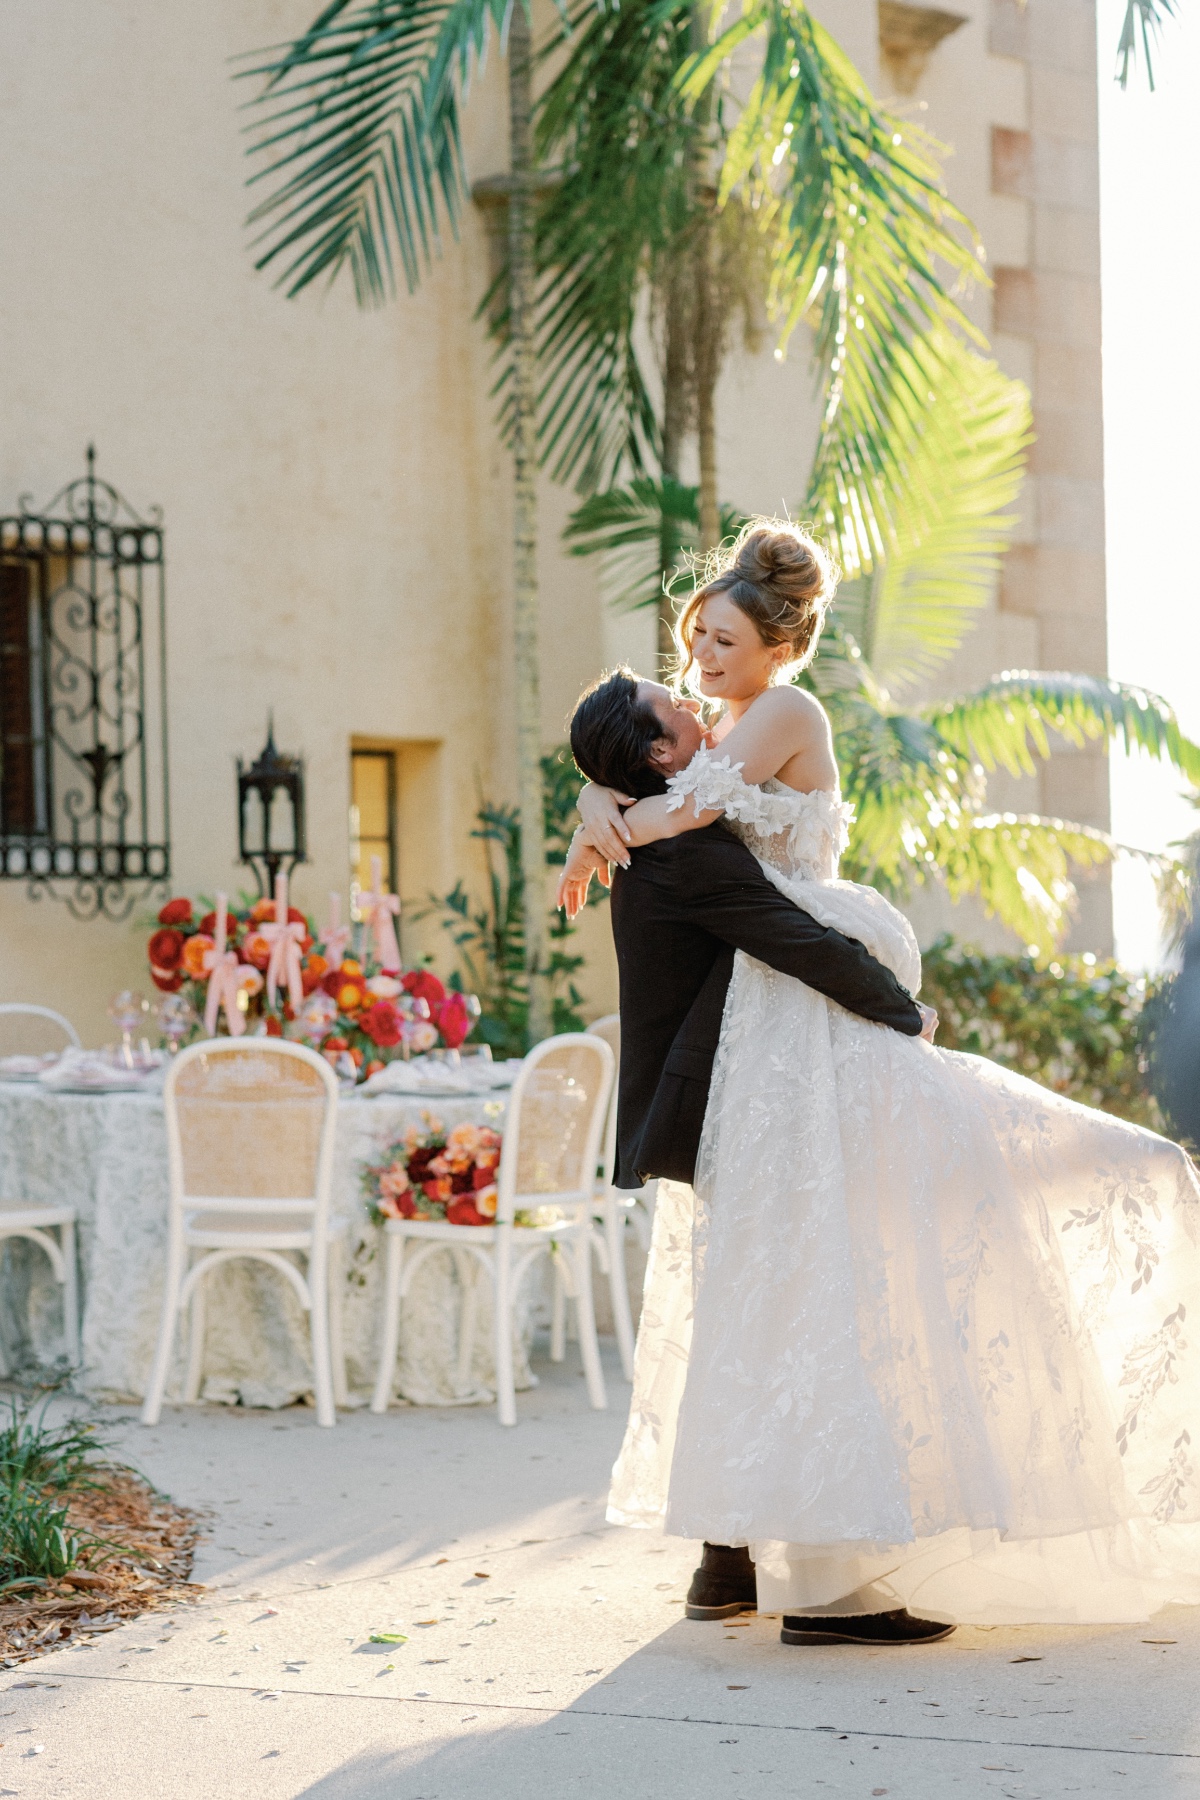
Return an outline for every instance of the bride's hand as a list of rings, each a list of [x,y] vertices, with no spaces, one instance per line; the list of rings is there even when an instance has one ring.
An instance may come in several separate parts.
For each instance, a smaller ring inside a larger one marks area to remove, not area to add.
[[[621,807],[635,803],[633,797],[588,782],[581,791],[577,804],[585,829],[597,850],[611,862],[619,863],[623,867],[628,866],[631,835],[624,822]]]
[[[557,884],[555,904],[572,922],[586,906],[592,875],[597,875],[603,886],[611,886],[611,870],[607,859],[593,847],[581,826],[575,834],[565,863]]]
[[[919,1036],[929,1043],[933,1043],[939,1020],[936,1009],[918,1001],[917,1005],[922,1017],[922,1030]]]

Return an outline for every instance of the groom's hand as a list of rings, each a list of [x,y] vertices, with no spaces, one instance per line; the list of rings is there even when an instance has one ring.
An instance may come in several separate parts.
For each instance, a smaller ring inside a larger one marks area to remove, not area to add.
[[[933,1043],[939,1020],[937,1010],[918,1001],[917,1003],[922,1019],[922,1028],[920,1037],[929,1043]]]

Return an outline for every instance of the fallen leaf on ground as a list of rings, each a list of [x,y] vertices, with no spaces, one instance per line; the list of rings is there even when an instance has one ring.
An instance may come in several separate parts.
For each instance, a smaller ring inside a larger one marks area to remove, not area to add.
[[[371,1633],[368,1642],[379,1644],[402,1644],[408,1641],[407,1635],[399,1633]]]
[[[1172,1645],[1177,1643],[1177,1640],[1141,1640],[1143,1643],[1153,1645]]]
[[[727,1691],[746,1691],[748,1684],[736,1684],[728,1685],[727,1683]]]
[[[486,1572],[474,1571],[474,1579],[482,1580],[486,1580],[491,1578],[490,1574]]]
[[[1010,1659],[1010,1663],[1017,1664],[1039,1662],[1043,1660],[1042,1655],[1022,1655],[1015,1658]]]

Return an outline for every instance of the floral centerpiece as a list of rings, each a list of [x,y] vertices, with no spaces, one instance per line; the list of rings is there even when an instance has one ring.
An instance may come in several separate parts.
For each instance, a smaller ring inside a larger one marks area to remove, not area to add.
[[[497,1205],[497,1177],[502,1141],[497,1131],[471,1123],[460,1123],[447,1132],[439,1121],[426,1114],[424,1128],[413,1126],[384,1148],[379,1162],[363,1166],[362,1183],[370,1215],[377,1225],[390,1218],[442,1221],[455,1225],[486,1226],[494,1222]]]
[[[234,1037],[247,1031],[305,1039],[345,1074],[363,1080],[399,1057],[461,1046],[472,1030],[479,1006],[466,994],[449,990],[429,969],[402,970],[392,918],[399,902],[381,890],[377,875],[373,892],[363,895],[364,941],[357,956],[346,955],[352,929],[341,924],[338,897],[331,894],[329,921],[323,929],[287,901],[287,876],[279,875],[274,898],[230,904],[222,893],[212,909],[184,897],[172,898],[160,911],[148,945],[151,980],[164,993],[182,993],[212,1036],[223,1027]]]

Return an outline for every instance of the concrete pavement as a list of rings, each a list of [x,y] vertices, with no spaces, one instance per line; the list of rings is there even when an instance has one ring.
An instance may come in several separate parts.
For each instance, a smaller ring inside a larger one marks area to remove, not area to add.
[[[358,1411],[322,1433],[303,1409],[280,1414],[210,1408],[170,1409],[154,1432],[109,1408],[121,1452],[179,1501],[209,1511],[212,1525],[194,1574],[212,1590],[198,1606],[146,1616],[94,1640],[0,1673],[0,1794],[39,1800],[157,1799],[502,1800],[508,1795],[752,1800],[817,1795],[939,1800],[941,1796],[1200,1796],[1200,1618],[1177,1608],[1148,1627],[966,1629],[927,1650],[783,1649],[776,1620],[696,1626],[681,1614],[696,1547],[606,1526],[603,1502],[628,1392],[609,1357],[610,1413],[591,1414],[571,1355],[560,1369],[538,1361],[542,1386],[519,1399],[519,1426],[502,1432],[491,1411],[400,1409],[381,1420]],[[397,1632],[406,1644],[371,1644],[370,1636]]]

